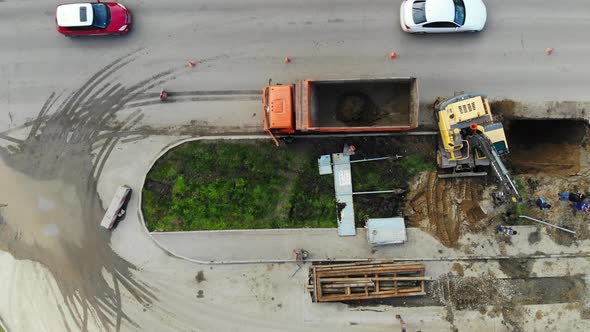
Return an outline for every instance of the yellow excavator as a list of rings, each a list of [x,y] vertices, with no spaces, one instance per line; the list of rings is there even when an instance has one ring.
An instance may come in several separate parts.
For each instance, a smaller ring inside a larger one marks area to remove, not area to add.
[[[440,133],[439,147],[437,153],[437,163],[439,170],[439,178],[449,178],[487,175],[487,169],[492,168],[493,172],[506,190],[503,194],[509,195],[513,201],[520,201],[521,197],[507,169],[502,161],[501,156],[509,152],[508,145],[503,127],[501,122],[494,121],[487,96],[480,94],[463,94],[435,104],[435,111]]]

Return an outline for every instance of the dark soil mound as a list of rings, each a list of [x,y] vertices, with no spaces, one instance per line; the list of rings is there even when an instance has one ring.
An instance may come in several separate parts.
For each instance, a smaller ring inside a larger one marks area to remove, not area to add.
[[[338,120],[350,126],[369,126],[374,124],[381,116],[381,111],[377,106],[368,96],[358,93],[360,94],[352,94],[344,95],[340,100],[337,107],[336,116]]]

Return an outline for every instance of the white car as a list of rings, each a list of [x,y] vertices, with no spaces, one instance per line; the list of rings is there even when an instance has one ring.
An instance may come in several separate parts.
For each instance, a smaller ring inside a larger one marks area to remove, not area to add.
[[[403,30],[410,33],[439,33],[462,32],[474,32],[481,31],[484,27],[486,22],[487,16],[486,8],[482,0],[404,0],[401,5],[400,12],[400,23]]]

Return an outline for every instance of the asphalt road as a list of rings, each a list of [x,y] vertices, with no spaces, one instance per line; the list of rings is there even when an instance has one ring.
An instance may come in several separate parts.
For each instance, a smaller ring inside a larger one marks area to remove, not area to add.
[[[128,6],[134,13],[134,30],[126,37],[80,38],[69,39],[56,34],[53,19],[55,1],[40,4],[35,1],[2,1],[0,17],[0,40],[2,47],[0,58],[0,101],[6,105],[2,110],[13,114],[12,121],[18,123],[36,113],[51,91],[70,90],[80,86],[85,79],[113,59],[135,50],[144,50],[127,79],[183,66],[188,59],[202,60],[209,59],[208,64],[169,83],[168,88],[185,91],[205,90],[258,89],[271,77],[277,82],[289,82],[298,78],[342,78],[413,75],[419,78],[422,98],[427,99],[460,91],[482,91],[494,98],[510,98],[529,101],[562,100],[585,101],[589,99],[585,85],[590,72],[586,59],[590,56],[590,46],[585,41],[590,22],[587,17],[590,5],[586,0],[558,2],[548,0],[488,1],[488,24],[482,33],[454,35],[411,35],[400,32],[397,1],[292,1],[254,0],[245,2],[232,0],[212,1],[171,1],[164,2],[128,1]],[[11,120],[3,115],[0,123],[4,129]],[[386,57],[391,50],[400,56],[392,61]],[[547,47],[553,47],[554,53],[549,57],[544,52]],[[293,57],[290,65],[282,64],[285,56]]]
[[[250,330],[261,331],[313,329],[325,330],[321,323],[307,321],[302,312],[301,290],[305,277],[290,278],[290,266],[201,267],[172,259],[156,247],[136,223],[127,222],[110,237],[96,228],[103,203],[122,180],[139,189],[142,175],[157,152],[182,135],[260,131],[259,102],[256,92],[271,78],[276,82],[290,82],[299,78],[334,78],[418,76],[421,98],[426,101],[458,91],[483,91],[494,99],[507,98],[528,102],[561,101],[588,102],[587,84],[590,71],[588,42],[590,2],[582,0],[560,2],[545,0],[489,1],[487,30],[478,34],[413,36],[400,32],[397,1],[279,1],[275,0],[227,1],[129,1],[125,3],[134,13],[134,28],[127,37],[66,38],[55,33],[53,14],[58,1],[7,1],[0,1],[0,175],[0,202],[10,204],[0,210],[0,258],[3,268],[0,274],[0,317],[15,331],[97,330],[96,325],[115,330]],[[390,315],[373,325],[341,324],[339,330],[387,330],[396,321]],[[184,92],[176,104],[160,105],[155,95],[163,87],[172,92]],[[199,61],[195,69],[186,67],[187,60]],[[390,61],[386,54],[396,51],[399,58]],[[285,55],[294,59],[289,65],[282,62]],[[547,47],[555,49],[551,56],[544,54]],[[440,320],[444,313],[436,313],[432,321]],[[129,208],[137,210],[137,200]]]

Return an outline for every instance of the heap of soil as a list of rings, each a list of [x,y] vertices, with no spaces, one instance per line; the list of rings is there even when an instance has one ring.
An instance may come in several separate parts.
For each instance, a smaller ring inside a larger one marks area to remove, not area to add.
[[[336,112],[336,116],[338,120],[350,126],[368,126],[372,125],[381,118],[381,113],[382,113],[375,103],[366,95],[359,93],[344,95],[339,101]]]
[[[507,297],[502,292],[498,292],[496,278],[491,275],[483,275],[481,278],[471,277],[458,278],[454,277],[450,277],[448,281],[449,293],[449,300],[455,309],[462,310],[468,309],[475,310],[481,310],[490,304],[496,304],[508,301]]]
[[[481,202],[487,199],[484,195],[485,187],[485,182],[480,179],[462,178],[458,180],[448,179],[438,179],[436,172],[429,172],[417,177],[411,185],[412,189],[408,198],[408,204],[405,211],[409,226],[418,227],[430,233],[446,246],[451,247],[455,246],[461,234],[468,232],[479,232],[489,225],[487,221],[493,216],[487,216],[480,206]]]
[[[429,285],[429,292],[441,302],[447,306],[447,315],[446,319],[452,324],[454,323],[454,310],[477,310],[483,314],[488,313],[491,317],[495,316],[502,315],[503,319],[508,323],[512,331],[523,331],[523,325],[522,321],[524,312],[522,307],[518,302],[513,300],[512,297],[518,287],[513,286],[512,281],[503,281],[496,279],[493,274],[488,273],[478,277],[458,277],[451,274],[444,275],[438,280]],[[489,313],[488,310],[490,306],[494,307]]]

